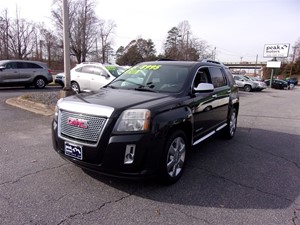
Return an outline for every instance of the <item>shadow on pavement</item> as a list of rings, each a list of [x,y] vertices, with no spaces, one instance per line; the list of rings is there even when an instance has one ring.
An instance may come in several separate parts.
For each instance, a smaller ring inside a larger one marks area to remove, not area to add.
[[[300,178],[299,174],[300,170],[300,149],[296,146],[300,146],[300,136],[258,129],[239,128],[235,138],[229,142],[216,136],[206,142],[201,144],[191,152],[186,169],[181,179],[175,184],[171,186],[163,186],[152,180],[142,181],[132,181],[108,177],[84,170],[85,173],[98,180],[120,190],[139,197],[153,200],[154,201],[194,206],[246,209],[273,209],[289,207],[296,199],[300,193]]]

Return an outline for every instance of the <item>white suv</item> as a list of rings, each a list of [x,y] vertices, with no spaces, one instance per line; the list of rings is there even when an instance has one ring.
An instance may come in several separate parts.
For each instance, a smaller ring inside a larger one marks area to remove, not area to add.
[[[77,93],[84,90],[86,90],[95,91],[112,81],[112,80],[116,78],[100,63],[86,62],[78,64],[70,71],[71,88]],[[60,84],[64,86],[65,75],[62,73],[56,75],[55,82]]]

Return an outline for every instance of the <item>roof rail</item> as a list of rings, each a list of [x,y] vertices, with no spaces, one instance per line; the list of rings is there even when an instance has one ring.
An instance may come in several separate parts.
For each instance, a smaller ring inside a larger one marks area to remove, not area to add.
[[[156,61],[177,61],[175,59],[163,58],[159,58],[161,59],[157,59]]]
[[[214,60],[208,59],[204,59],[200,62],[214,63],[216,64],[225,65],[222,63]]]
[[[79,64],[101,64],[102,66],[102,63],[98,62],[82,62]]]

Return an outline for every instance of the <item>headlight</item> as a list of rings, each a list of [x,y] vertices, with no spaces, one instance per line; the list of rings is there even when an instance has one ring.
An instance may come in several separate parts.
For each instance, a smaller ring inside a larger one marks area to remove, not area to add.
[[[61,101],[62,102],[63,99],[59,99],[57,102],[56,107],[55,105],[55,110],[54,117],[55,121],[58,121],[59,105]]]
[[[118,121],[116,127],[116,131],[120,132],[125,131],[145,131],[149,130],[150,124],[150,111],[146,109],[130,109],[132,110],[127,110],[123,112]]]

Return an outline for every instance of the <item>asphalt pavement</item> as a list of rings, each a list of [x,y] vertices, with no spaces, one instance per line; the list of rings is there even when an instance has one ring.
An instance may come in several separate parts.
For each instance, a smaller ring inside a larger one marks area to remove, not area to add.
[[[238,225],[300,225],[300,87],[296,86],[293,90],[280,90],[268,89],[261,92],[240,92],[240,109],[237,133],[233,140],[226,141],[216,136],[196,147],[189,156],[187,167],[180,181],[171,186],[162,186],[153,181],[131,181],[106,177],[83,170],[61,159],[52,148],[51,135],[51,124],[52,116],[29,111],[6,103],[8,99],[18,97],[14,91],[0,90],[0,116],[1,120],[0,133],[0,225],[12,225],[95,224],[157,224]]]

